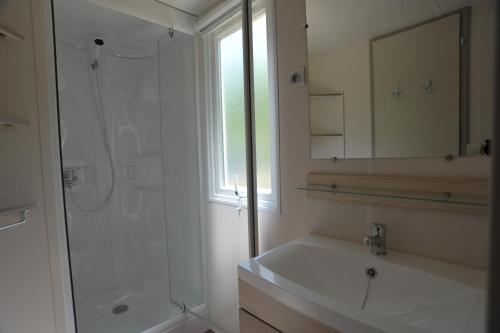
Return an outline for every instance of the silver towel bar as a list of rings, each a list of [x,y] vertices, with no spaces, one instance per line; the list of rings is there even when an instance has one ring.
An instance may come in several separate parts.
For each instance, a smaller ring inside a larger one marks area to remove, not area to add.
[[[13,32],[12,32],[0,27],[0,37],[5,38],[7,38],[16,40],[20,40],[20,41],[24,40],[24,37],[21,36]]]
[[[27,205],[25,206],[12,208],[2,209],[0,211],[0,231],[14,227],[28,222],[28,216],[31,211],[35,208],[35,205]]]

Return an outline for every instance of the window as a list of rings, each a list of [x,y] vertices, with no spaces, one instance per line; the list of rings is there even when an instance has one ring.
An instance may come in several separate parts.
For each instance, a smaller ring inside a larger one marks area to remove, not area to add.
[[[211,145],[210,151],[212,163],[210,174],[210,200],[214,201],[241,205],[246,203],[246,164],[245,141],[244,86],[241,17],[234,18],[228,21],[211,33],[205,44],[206,52],[210,56],[209,69],[212,86],[211,117],[209,129]],[[279,210],[278,167],[276,84],[276,77],[274,51],[274,32],[271,7],[263,7],[255,9],[252,29],[253,35],[254,96],[256,131],[256,159],[259,208]]]

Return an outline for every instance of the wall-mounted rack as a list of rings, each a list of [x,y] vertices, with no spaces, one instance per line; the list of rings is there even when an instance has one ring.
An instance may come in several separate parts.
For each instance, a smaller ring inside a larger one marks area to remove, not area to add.
[[[0,38],[5,38],[22,41],[23,39],[24,41],[24,37],[0,27]]]
[[[488,180],[484,178],[444,177],[412,177],[390,176],[369,176],[326,174],[318,174],[312,173],[307,176],[307,185],[299,186],[298,189],[307,191],[310,198],[316,198],[373,204],[433,209],[465,213],[482,214],[488,213]]]
[[[28,214],[37,207],[33,204],[26,204],[28,205],[12,206],[13,207],[0,208],[0,231],[14,227],[24,224],[28,222]]]
[[[11,117],[0,116],[0,126],[29,126],[30,124],[30,122],[26,120],[19,119]]]

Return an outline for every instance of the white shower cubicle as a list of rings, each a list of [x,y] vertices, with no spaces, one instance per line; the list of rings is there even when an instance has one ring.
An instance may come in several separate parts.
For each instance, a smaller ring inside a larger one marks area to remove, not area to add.
[[[185,311],[203,315],[206,305],[200,210],[200,169],[198,145],[195,43],[193,35],[164,25],[160,25],[84,0],[54,0],[54,17],[60,134],[67,226],[73,294],[78,332],[157,332],[174,327],[186,319]]]

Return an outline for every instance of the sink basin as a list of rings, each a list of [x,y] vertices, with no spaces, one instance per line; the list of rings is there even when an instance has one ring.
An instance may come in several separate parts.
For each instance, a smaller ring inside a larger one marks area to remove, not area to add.
[[[263,291],[289,306],[327,325],[344,332],[375,332],[414,333],[421,332],[458,333],[483,332],[485,323],[485,287],[486,275],[484,271],[391,251],[386,256],[376,257],[361,245],[322,236],[312,235],[311,236],[285,244],[258,257],[241,263],[239,267],[239,277],[246,282]],[[369,268],[375,268],[376,275],[371,281],[365,271]],[[362,306],[367,294],[365,306]]]

